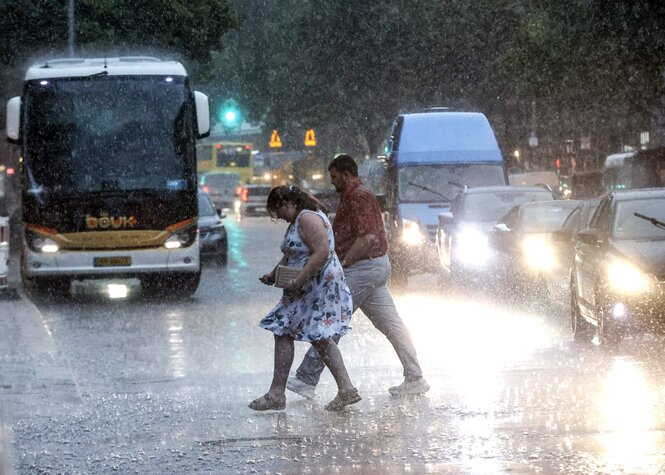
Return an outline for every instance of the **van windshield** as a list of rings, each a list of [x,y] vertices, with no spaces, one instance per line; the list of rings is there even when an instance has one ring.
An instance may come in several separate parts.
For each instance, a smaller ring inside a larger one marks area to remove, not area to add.
[[[442,202],[449,203],[454,195],[466,186],[473,187],[479,186],[502,185],[506,184],[502,165],[466,164],[458,164],[454,165],[424,165],[403,167],[398,170],[398,193],[399,201],[403,203],[437,203]]]

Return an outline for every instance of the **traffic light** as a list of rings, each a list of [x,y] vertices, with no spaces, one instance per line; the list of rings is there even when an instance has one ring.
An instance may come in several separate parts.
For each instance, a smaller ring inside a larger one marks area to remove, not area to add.
[[[228,99],[222,103],[218,109],[217,118],[220,123],[227,129],[231,129],[235,128],[239,126],[241,122],[241,115],[240,110],[236,101],[232,99]]]

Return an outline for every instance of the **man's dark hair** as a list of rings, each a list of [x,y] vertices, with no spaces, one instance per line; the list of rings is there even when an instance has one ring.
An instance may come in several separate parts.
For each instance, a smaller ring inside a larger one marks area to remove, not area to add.
[[[336,171],[343,172],[345,171],[350,173],[354,177],[358,177],[358,169],[357,165],[355,161],[350,155],[344,154],[340,154],[333,159],[329,165],[327,170],[335,169]]]

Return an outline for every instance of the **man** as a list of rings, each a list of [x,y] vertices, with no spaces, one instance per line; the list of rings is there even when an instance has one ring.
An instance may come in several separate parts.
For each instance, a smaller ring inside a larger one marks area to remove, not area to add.
[[[393,300],[386,286],[390,273],[390,265],[387,254],[387,241],[380,208],[377,199],[358,177],[357,165],[351,156],[343,154],[336,157],[328,167],[332,184],[341,196],[333,225],[336,252],[342,264],[353,299],[353,310],[360,308],[379,331],[385,335],[393,346],[403,366],[405,379],[402,384],[389,388],[389,392],[393,395],[423,394],[429,390],[429,386],[423,377],[414,346],[408,331],[397,311]],[[316,385],[325,366],[317,352],[309,349],[295,375],[288,378],[287,388],[307,398],[313,398]]]

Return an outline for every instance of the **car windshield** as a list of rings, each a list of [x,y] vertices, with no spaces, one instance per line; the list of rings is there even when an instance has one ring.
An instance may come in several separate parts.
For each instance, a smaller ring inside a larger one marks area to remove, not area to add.
[[[665,240],[665,229],[657,224],[653,223],[665,223],[665,197],[658,198],[649,198],[621,201],[616,202],[615,216],[612,229],[612,238],[619,240]],[[635,213],[641,215],[642,217],[636,216]]]
[[[425,203],[444,202],[449,203],[454,195],[466,186],[472,187],[505,184],[504,172],[501,165],[489,165],[473,164],[471,165],[424,165],[404,167],[399,169],[398,178],[399,200],[405,203]]]
[[[271,189],[271,187],[267,186],[258,186],[256,187],[250,187],[249,190],[250,196],[256,196],[267,197]]]
[[[561,228],[566,219],[575,207],[579,205],[579,201],[565,201],[555,201],[534,206],[525,206],[522,210],[520,222],[520,226],[523,232],[530,233],[551,233]]]
[[[160,190],[180,190],[187,187],[187,170],[193,168],[194,152],[190,130],[194,126],[184,78],[156,76],[140,77],[109,75],[92,79],[36,81],[27,83],[25,97],[26,125],[26,148],[25,163],[29,188],[36,190],[63,193],[149,189]],[[146,173],[145,162],[152,164]],[[116,100],[120,94],[124,100]]]
[[[499,191],[484,193],[468,193],[464,198],[462,213],[462,220],[478,222],[485,221],[497,221],[504,215],[514,206],[526,202],[552,200],[552,194],[544,190],[542,191],[526,191],[522,192],[508,191]]]
[[[208,196],[204,194],[198,194],[198,208],[199,216],[216,216],[217,212]]]

